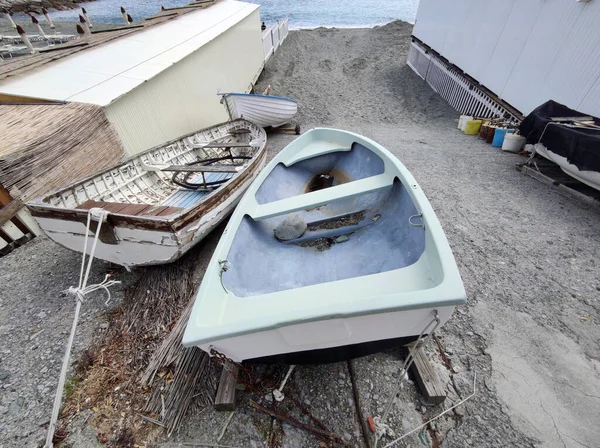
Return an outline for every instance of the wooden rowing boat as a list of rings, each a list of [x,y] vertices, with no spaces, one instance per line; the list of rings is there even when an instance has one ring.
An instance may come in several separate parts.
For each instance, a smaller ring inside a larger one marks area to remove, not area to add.
[[[231,119],[243,118],[263,127],[278,127],[290,122],[297,113],[297,104],[295,100],[288,98],[270,95],[251,94],[241,93],[227,93],[222,95],[222,100],[225,104]]]
[[[314,129],[295,140],[274,158],[252,184],[234,212],[210,262],[198,293],[183,339],[185,346],[197,346],[210,353],[221,353],[235,361],[250,360],[269,363],[312,363],[331,362],[367,354],[414,341],[437,316],[441,325],[448,320],[455,306],[466,301],[465,291],[451,250],[438,220],[421,188],[406,168],[386,149],[369,139],[353,133],[331,129]]]
[[[88,212],[91,208],[101,208],[110,214],[102,225],[95,254],[99,258],[126,266],[149,265],[167,263],[175,260],[201,240],[233,210],[247,188],[263,167],[266,156],[266,134],[263,128],[244,120],[236,120],[202,130],[134,156],[118,165],[36,199],[27,204],[32,214],[49,237],[59,244],[76,251],[83,251]],[[92,231],[98,224],[93,222]]]

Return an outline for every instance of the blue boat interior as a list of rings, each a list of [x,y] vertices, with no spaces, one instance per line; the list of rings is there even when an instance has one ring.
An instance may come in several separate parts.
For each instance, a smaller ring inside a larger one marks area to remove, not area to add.
[[[247,215],[241,220],[227,257],[231,266],[223,275],[224,286],[239,297],[247,297],[399,269],[415,263],[425,251],[425,233],[422,228],[409,224],[409,218],[419,213],[404,185],[397,178],[388,188],[346,199],[339,199],[318,207],[294,212],[307,223],[307,229],[303,235],[291,241],[279,241],[273,232],[289,214],[256,221]],[[257,190],[256,201],[261,205],[294,197],[311,191],[316,179],[326,175],[330,182],[325,188],[382,174],[385,167],[381,157],[356,142],[350,151],[339,151],[301,161],[290,166],[276,165]]]
[[[160,204],[164,206],[174,207],[189,208],[195,206],[201,201],[203,197],[210,193],[210,191],[180,189],[175,192]],[[207,183],[225,180],[227,180],[233,176],[233,173],[205,173],[205,179]],[[189,180],[193,183],[202,181],[202,175],[199,174]]]

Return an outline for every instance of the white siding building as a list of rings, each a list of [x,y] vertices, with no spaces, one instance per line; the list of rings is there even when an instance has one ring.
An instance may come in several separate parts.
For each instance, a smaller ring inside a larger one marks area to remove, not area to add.
[[[86,103],[101,106],[120,138],[127,155],[132,155],[183,135],[228,119],[225,108],[219,103],[218,91],[248,91],[262,70],[265,58],[258,5],[230,0],[221,0],[206,8],[191,8],[184,13],[162,23],[144,27],[81,51],[48,61],[34,68],[22,69],[0,80],[0,97],[6,99],[11,97]]]
[[[416,21],[413,32],[414,37],[446,59],[501,99],[525,115],[539,105],[551,99],[588,114],[600,116],[600,0],[583,1],[569,0],[420,0]],[[412,61],[419,61],[420,69],[414,69],[425,78],[427,69],[424,57],[419,58],[413,54]]]

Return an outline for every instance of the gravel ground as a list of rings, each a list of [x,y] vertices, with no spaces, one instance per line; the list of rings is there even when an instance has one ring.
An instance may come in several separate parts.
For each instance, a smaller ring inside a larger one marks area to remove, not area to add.
[[[452,247],[469,297],[439,333],[451,365],[449,370],[432,348],[430,355],[438,372],[447,382],[448,399],[440,406],[426,406],[411,381],[405,382],[388,421],[397,437],[470,394],[474,372],[477,376],[477,396],[406,440],[405,446],[484,447],[501,446],[596,447],[600,436],[600,332],[599,317],[600,278],[597,265],[600,254],[598,214],[514,170],[521,157],[504,153],[456,130],[457,114],[405,65],[412,27],[398,22],[374,29],[324,29],[294,31],[266,67],[257,90],[271,83],[272,93],[297,98],[300,109],[298,120],[305,130],[317,126],[339,127],[367,135],[393,152],[412,172],[434,207]],[[41,427],[48,418],[62,349],[72,314],[72,300],[57,298],[58,291],[74,283],[79,261],[78,256],[59,248],[43,237],[0,260],[1,286],[0,329],[3,342],[0,383],[0,447],[34,446],[43,434]],[[298,398],[311,412],[348,441],[350,446],[363,446],[346,364],[298,367],[289,384],[289,394]],[[355,365],[362,405],[366,416],[380,415],[394,385],[403,359],[392,351],[356,360]],[[238,396],[239,407],[219,444],[242,447],[264,447],[272,420],[249,407],[247,392]],[[190,442],[214,443],[229,415],[193,406],[179,432],[162,444],[166,448]],[[100,324],[104,300],[100,296],[84,304],[86,316],[80,329],[79,347],[84,347]],[[316,447],[320,442],[306,433],[285,424],[276,426],[277,437],[285,447]],[[271,157],[293,139],[293,135],[271,134],[268,142]],[[94,435],[85,426],[70,439],[74,446],[92,446]],[[37,340],[28,340],[38,327],[44,331]],[[210,246],[194,248],[210,257]],[[121,272],[118,278],[133,282],[132,275]],[[98,263],[95,275],[100,276],[104,266]]]

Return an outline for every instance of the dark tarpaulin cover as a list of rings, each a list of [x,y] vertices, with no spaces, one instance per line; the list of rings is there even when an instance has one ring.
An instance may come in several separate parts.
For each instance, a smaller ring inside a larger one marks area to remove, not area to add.
[[[519,128],[520,132],[527,140],[528,144],[542,143],[546,148],[556,154],[564,157],[581,171],[600,171],[600,130],[568,127],[561,125],[551,124],[546,128],[547,123],[551,122],[550,118],[588,116],[588,115],[571,109],[557,102],[550,100],[535,109],[524,119]],[[594,117],[595,124],[600,126],[600,119]]]

